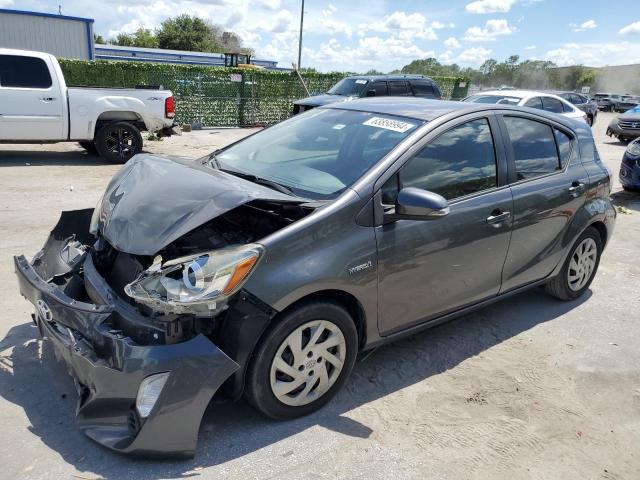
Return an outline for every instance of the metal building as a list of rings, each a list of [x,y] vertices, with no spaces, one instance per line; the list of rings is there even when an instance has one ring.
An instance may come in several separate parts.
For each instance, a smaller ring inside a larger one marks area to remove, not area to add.
[[[62,58],[71,58],[89,60],[94,60],[93,19],[18,10],[0,9],[0,47],[40,51],[50,53]]]
[[[162,63],[197,65],[214,66],[225,66],[225,55],[221,53],[199,52],[125,46],[95,44],[95,59]],[[252,57],[252,64],[260,66],[270,70],[290,70],[277,66],[277,60],[257,59]]]

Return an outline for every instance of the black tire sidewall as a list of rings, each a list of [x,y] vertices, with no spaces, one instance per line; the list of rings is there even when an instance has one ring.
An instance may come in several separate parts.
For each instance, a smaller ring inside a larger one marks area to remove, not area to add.
[[[121,122],[112,122],[102,126],[96,135],[95,140],[96,149],[101,156],[110,162],[119,164],[124,163],[134,156],[142,151],[143,141],[140,131],[136,126],[128,122],[119,121]],[[109,152],[106,146],[106,138],[109,132],[121,127],[130,129],[137,139],[138,147],[134,150],[133,154],[123,161],[123,160]]]
[[[598,231],[594,228],[590,227],[579,237],[573,245],[563,267],[561,275],[562,286],[565,290],[566,296],[570,299],[574,299],[580,297],[590,286],[598,270],[603,247],[602,240]],[[576,291],[569,288],[568,281],[568,273],[571,260],[577,248],[586,238],[591,238],[596,242],[597,252],[596,262],[591,276],[588,281],[580,290]]]
[[[358,336],[353,320],[347,311],[336,303],[320,301],[299,305],[279,318],[263,337],[252,359],[248,370],[246,390],[247,398],[252,405],[269,417],[280,420],[300,417],[315,412],[331,400],[344,384],[352,369],[356,359],[358,344]],[[293,330],[306,323],[319,319],[331,321],[341,330],[344,336],[346,345],[346,354],[343,368],[337,380],[322,397],[306,405],[294,407],[284,404],[277,399],[273,393],[270,384],[270,370],[273,359],[280,345]]]

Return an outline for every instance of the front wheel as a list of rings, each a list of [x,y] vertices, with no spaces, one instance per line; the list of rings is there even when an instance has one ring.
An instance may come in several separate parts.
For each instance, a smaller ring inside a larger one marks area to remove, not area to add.
[[[589,227],[578,239],[572,247],[570,255],[567,258],[559,275],[547,283],[546,288],[547,293],[561,300],[572,300],[581,296],[589,287],[593,279],[598,268],[603,247],[602,240],[598,231],[594,227]]]
[[[354,365],[358,345],[355,325],[347,310],[336,304],[323,301],[303,304],[286,313],[268,332],[259,345],[248,370],[246,392],[249,403],[266,415],[275,419],[290,419],[310,414],[324,406],[342,387]]]
[[[128,122],[121,121],[109,123],[103,126],[98,132],[95,139],[95,144],[98,151],[101,156],[111,162],[116,163],[124,163],[134,156],[142,151],[143,142],[141,134],[137,127]]]

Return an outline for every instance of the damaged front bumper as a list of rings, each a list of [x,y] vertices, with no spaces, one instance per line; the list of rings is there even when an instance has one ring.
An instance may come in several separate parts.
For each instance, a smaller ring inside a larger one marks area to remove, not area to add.
[[[190,457],[194,455],[201,419],[209,402],[222,383],[240,367],[201,333],[184,342],[167,345],[141,345],[111,327],[113,315],[134,320],[138,312],[116,294],[96,269],[91,256],[69,250],[70,230],[88,232],[88,224],[77,230],[79,223],[85,224],[90,216],[83,210],[84,216],[74,212],[65,212],[42,250],[31,263],[23,256],[14,257],[20,293],[36,307],[35,320],[43,338],[52,344],[57,357],[62,360],[75,380],[79,395],[77,414],[78,426],[93,440],[113,450],[128,454]],[[136,408],[136,398],[142,381],[151,375],[168,372],[169,376],[148,416],[143,419]],[[68,288],[55,279],[74,271],[84,283],[82,296],[77,294],[77,288]]]

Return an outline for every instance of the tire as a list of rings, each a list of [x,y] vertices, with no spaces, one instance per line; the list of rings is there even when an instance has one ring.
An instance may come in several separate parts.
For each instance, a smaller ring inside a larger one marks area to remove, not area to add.
[[[591,128],[593,125],[593,117],[590,115],[588,115],[587,118],[587,123]]]
[[[546,285],[546,292],[558,299],[565,301],[573,300],[583,295],[590,285],[594,278],[598,268],[603,246],[599,232],[594,227],[589,227],[584,231],[571,248],[570,254],[566,260],[559,275],[549,281]],[[581,265],[581,258],[584,258],[584,252],[593,252],[593,254],[588,256],[590,260]],[[585,276],[580,275],[580,272],[585,272]]]
[[[124,163],[134,156],[142,151],[143,141],[140,131],[132,123],[121,121],[109,123],[101,127],[96,136],[95,141],[97,150],[102,157],[111,162],[120,164]]]
[[[248,368],[245,395],[250,404],[265,415],[278,420],[292,419],[313,413],[325,405],[342,387],[349,375],[355,362],[358,345],[358,337],[354,321],[346,310],[337,304],[325,301],[316,301],[302,304],[285,313],[268,331],[260,342]],[[309,349],[315,335],[319,335],[313,346],[320,346],[329,342],[330,347]],[[290,346],[300,344],[301,351],[296,356]],[[277,384],[285,387],[277,395],[274,389]],[[342,359],[342,366],[339,370],[336,359]]]
[[[98,154],[95,142],[91,141],[82,141],[84,142],[79,142],[80,146],[87,151],[87,153],[91,154],[96,155]]]

